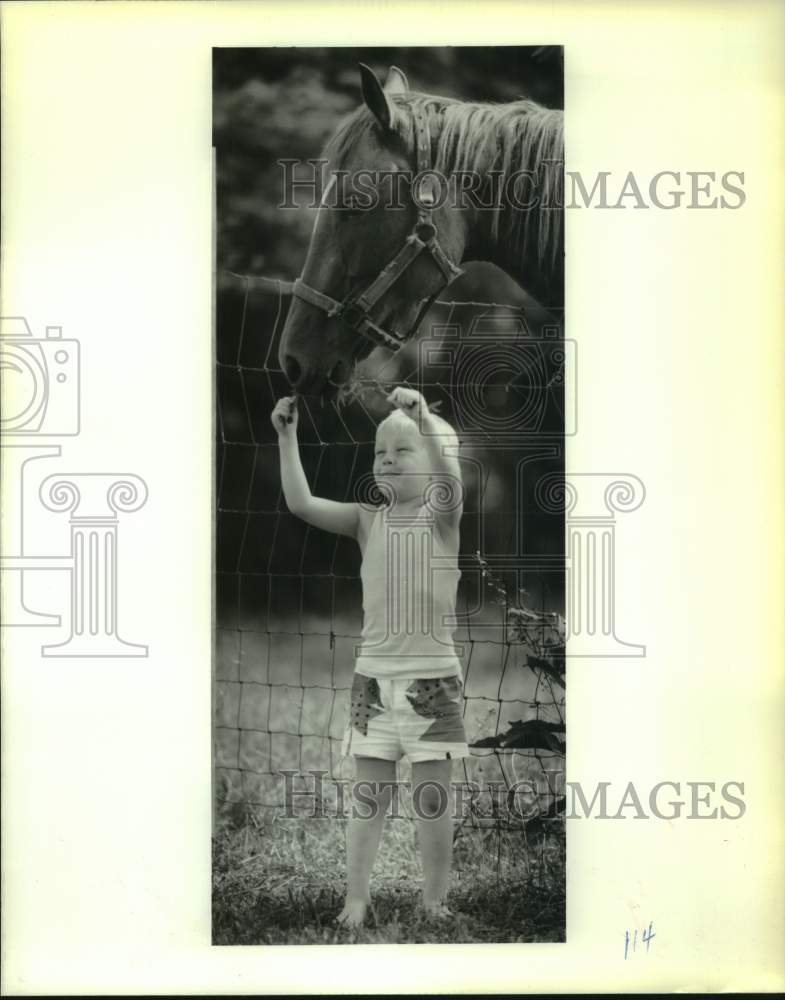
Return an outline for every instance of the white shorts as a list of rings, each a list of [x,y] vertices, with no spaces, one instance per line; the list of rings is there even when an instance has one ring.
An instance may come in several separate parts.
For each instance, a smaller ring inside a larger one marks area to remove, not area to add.
[[[463,686],[460,677],[413,679],[377,679],[355,672],[351,692],[350,718],[343,739],[342,756],[364,756],[398,762],[404,755],[413,762],[459,758],[470,756],[463,721]]]

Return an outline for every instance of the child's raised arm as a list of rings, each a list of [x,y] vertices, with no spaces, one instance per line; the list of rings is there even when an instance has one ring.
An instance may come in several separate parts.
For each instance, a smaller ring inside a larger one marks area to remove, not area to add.
[[[357,538],[358,505],[353,503],[343,503],[315,497],[311,493],[301,462],[297,438],[297,397],[284,397],[278,401],[270,417],[278,435],[282,490],[289,511],[315,527],[331,532]]]
[[[424,398],[418,391],[399,385],[387,398],[392,405],[401,410],[415,422],[421,431],[423,442],[429,457],[435,480],[443,479],[447,496],[453,499],[440,514],[444,520],[456,526],[461,519],[463,508],[463,484],[460,464],[457,456],[445,454],[445,443],[444,424],[432,415]]]

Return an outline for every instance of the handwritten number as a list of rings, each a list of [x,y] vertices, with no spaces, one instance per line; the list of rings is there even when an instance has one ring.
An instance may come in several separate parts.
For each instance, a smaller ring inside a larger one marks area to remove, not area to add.
[[[625,930],[624,957],[625,961],[629,957],[630,951],[635,952],[637,948],[638,931],[636,927],[632,939],[631,939],[629,930]],[[647,953],[650,948],[651,942],[656,935],[653,930],[653,921],[650,921],[648,928],[642,931],[641,940],[646,946]],[[632,943],[632,947],[630,950],[630,943]]]

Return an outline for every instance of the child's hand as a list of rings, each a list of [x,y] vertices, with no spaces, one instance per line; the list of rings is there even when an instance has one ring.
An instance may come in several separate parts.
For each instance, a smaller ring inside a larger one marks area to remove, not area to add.
[[[428,415],[429,411],[428,406],[422,394],[415,390],[403,386],[399,386],[387,397],[387,401],[397,408],[402,410],[407,415],[417,422],[423,416]]]
[[[278,434],[279,438],[288,438],[296,436],[298,418],[297,405],[297,398],[293,396],[281,398],[276,404],[270,418]]]

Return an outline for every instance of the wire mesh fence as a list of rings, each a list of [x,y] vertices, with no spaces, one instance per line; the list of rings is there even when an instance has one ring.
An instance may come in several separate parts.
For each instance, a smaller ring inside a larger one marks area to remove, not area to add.
[[[357,371],[350,386],[334,401],[300,398],[298,434],[303,465],[314,495],[351,502],[371,467],[375,426],[389,410],[385,395],[398,383],[416,387],[459,434],[465,490],[455,641],[464,677],[464,720],[473,755],[461,761],[461,824],[534,831],[562,813],[565,742],[563,651],[549,660],[547,634],[564,610],[563,516],[536,504],[536,485],[543,477],[563,474],[564,350],[559,324],[520,305],[445,300],[434,305],[417,340],[393,355],[377,349]],[[341,816],[348,800],[342,788],[352,774],[351,761],[340,756],[355,657],[363,621],[358,545],[307,525],[288,513],[281,492],[276,434],[269,417],[276,400],[290,391],[277,362],[277,347],[288,307],[289,286],[283,281],[221,272],[217,275],[216,554],[216,624],[214,712],[214,790],[217,816],[239,810],[291,814],[293,804]],[[410,773],[404,761],[398,779],[405,783]],[[520,630],[521,614],[528,616],[528,630]]]

